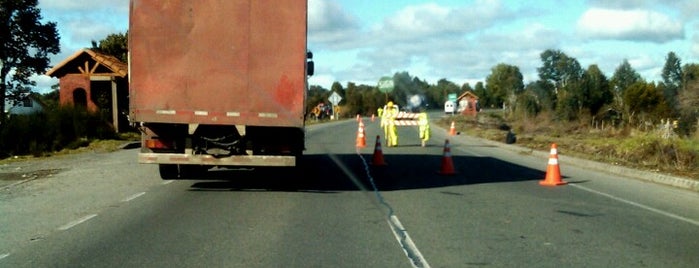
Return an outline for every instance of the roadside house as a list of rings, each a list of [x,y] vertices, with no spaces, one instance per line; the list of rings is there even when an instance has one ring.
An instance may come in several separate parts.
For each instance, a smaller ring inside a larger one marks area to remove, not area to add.
[[[457,98],[458,104],[459,109],[458,109],[461,114],[475,116],[480,110],[479,98],[474,93],[470,91],[466,91]]]
[[[127,126],[128,102],[128,65],[115,57],[89,49],[81,49],[58,64],[45,74],[59,79],[59,99],[60,105],[67,105],[83,107],[90,111],[109,111],[112,115],[112,123],[116,131]]]
[[[36,113],[44,111],[46,105],[31,95],[29,94],[23,94],[20,100],[16,101],[5,100],[5,114],[9,116],[14,115],[24,115]]]

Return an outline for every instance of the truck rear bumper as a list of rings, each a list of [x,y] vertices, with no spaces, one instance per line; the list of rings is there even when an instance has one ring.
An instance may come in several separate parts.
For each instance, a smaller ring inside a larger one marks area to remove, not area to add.
[[[198,165],[221,166],[275,166],[279,167],[296,166],[296,156],[271,156],[259,155],[255,156],[249,155],[240,155],[224,157],[215,157],[208,155],[193,155],[185,154],[163,153],[139,153],[138,158],[138,163],[151,164],[177,164]]]

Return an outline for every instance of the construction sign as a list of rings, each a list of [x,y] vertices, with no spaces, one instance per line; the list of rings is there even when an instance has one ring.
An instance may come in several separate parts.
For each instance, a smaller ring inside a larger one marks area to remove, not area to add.
[[[378,82],[378,89],[380,92],[387,93],[392,92],[394,89],[394,85],[393,78],[385,76],[385,77],[380,78],[380,79]]]
[[[418,113],[412,113],[404,112],[400,111],[397,115],[393,123],[397,126],[418,126]]]

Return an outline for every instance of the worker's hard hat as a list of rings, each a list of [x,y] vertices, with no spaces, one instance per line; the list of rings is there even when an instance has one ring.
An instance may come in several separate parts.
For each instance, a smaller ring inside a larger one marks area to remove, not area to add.
[[[388,108],[389,107],[393,106],[393,102],[391,101],[390,100],[387,104]]]

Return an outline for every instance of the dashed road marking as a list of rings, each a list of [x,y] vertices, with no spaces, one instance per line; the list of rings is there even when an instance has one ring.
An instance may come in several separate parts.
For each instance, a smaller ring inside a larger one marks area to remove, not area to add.
[[[0,260],[1,260],[11,255],[8,253],[4,253],[6,254],[0,254]]]
[[[162,182],[162,185],[166,185],[171,183],[175,181],[172,180],[170,180]]]
[[[74,221],[70,222],[69,223],[58,228],[58,230],[63,231],[67,230],[78,225],[87,221],[99,215],[95,214],[91,214]]]
[[[128,202],[133,200],[137,198],[146,194],[146,192],[139,192],[141,193],[137,193],[126,198],[121,201],[123,202]]]

